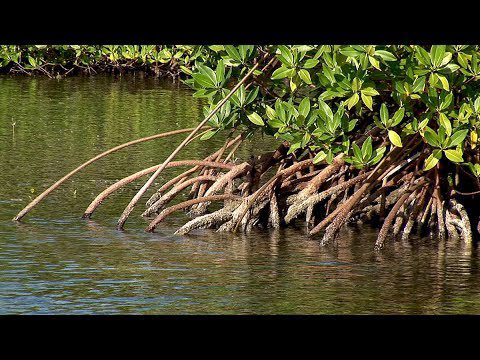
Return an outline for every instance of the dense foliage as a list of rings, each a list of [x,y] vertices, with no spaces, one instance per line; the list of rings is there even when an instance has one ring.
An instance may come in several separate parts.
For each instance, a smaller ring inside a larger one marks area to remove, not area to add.
[[[317,151],[316,162],[326,159],[331,162],[335,155],[342,152],[348,155],[348,161],[358,167],[370,166],[379,162],[387,146],[403,147],[406,138],[418,133],[424,140],[429,152],[424,169],[429,170],[441,160],[466,165],[475,176],[480,175],[480,167],[476,150],[480,121],[480,98],[478,90],[480,71],[478,46],[433,46],[426,48],[419,46],[328,46],[302,46],[266,47],[250,46],[209,46],[197,58],[191,80],[186,80],[196,91],[195,96],[208,98],[211,108],[229,92],[228,88],[268,51],[277,58],[268,77],[258,71],[254,86],[247,90],[243,87],[211,122],[215,128],[204,139],[221,130],[235,128],[250,132],[261,131],[290,143],[290,151],[307,148]],[[355,135],[368,132],[376,129],[381,138],[374,147],[371,136],[360,146],[355,143]]]
[[[133,70],[144,70],[161,76],[169,75],[175,78],[181,73],[188,70],[190,62],[194,60],[198,54],[194,46],[178,45],[167,46],[163,45],[26,45],[22,46],[16,45],[0,45],[0,69],[5,72],[31,74],[36,73],[44,74],[50,77],[80,72],[92,74],[99,72],[109,71],[121,73]]]

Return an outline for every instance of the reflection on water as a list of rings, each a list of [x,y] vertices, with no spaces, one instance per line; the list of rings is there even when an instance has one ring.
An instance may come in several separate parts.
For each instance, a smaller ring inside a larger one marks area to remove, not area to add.
[[[114,195],[101,206],[89,222],[78,218],[94,196],[114,181],[138,170],[161,162],[182,138],[159,140],[139,145],[112,155],[89,167],[55,192],[19,225],[9,220],[32,198],[58,178],[83,161],[110,147],[135,138],[196,124],[201,116],[201,103],[184,90],[155,80],[131,77],[121,79],[100,76],[89,78],[71,78],[58,81],[40,78],[0,77],[0,313],[357,313],[480,313],[480,281],[477,249],[458,242],[441,243],[428,239],[417,239],[407,242],[389,242],[384,252],[376,253],[372,250],[377,232],[367,227],[346,230],[336,244],[322,248],[315,239],[309,239],[303,228],[264,232],[256,231],[248,235],[219,234],[211,231],[203,231],[182,238],[172,234],[186,219],[183,213],[171,218],[153,235],[142,232],[145,223],[138,210],[128,219],[126,232],[115,231],[114,225],[123,208],[146,179],[137,182]],[[199,158],[212,152],[222,143],[220,139],[214,143],[192,143],[179,158]],[[157,184],[178,173],[179,169],[165,172]],[[267,143],[255,142],[255,151],[268,147]],[[252,144],[243,150],[245,156],[254,150]]]

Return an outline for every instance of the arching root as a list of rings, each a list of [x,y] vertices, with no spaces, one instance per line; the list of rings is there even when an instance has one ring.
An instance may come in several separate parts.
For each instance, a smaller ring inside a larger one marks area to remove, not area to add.
[[[398,239],[407,240],[415,229],[420,235],[427,234],[438,240],[460,238],[469,243],[473,237],[468,212],[462,204],[454,197],[455,193],[440,174],[443,170],[439,167],[428,173],[420,171],[426,154],[414,151],[418,139],[413,136],[403,149],[394,147],[386,155],[373,169],[354,167],[344,160],[344,155],[339,155],[329,164],[325,161],[313,165],[314,153],[300,150],[288,154],[288,144],[282,143],[275,151],[259,156],[252,156],[248,162],[234,164],[229,161],[243,139],[237,138],[224,143],[223,147],[201,161],[181,161],[169,163],[167,167],[187,166],[191,168],[163,184],[148,201],[143,216],[156,215],[145,230],[151,232],[169,215],[180,210],[187,211],[193,218],[177,230],[176,234],[183,235],[199,229],[216,229],[220,231],[250,231],[254,228],[278,228],[289,225],[298,219],[304,220],[311,236],[322,233],[320,242],[323,246],[335,239],[343,226],[368,222],[381,225],[375,245],[376,250],[382,249],[390,238],[393,242]],[[128,176],[105,189],[90,205],[84,216],[88,218],[106,197],[131,182],[158,169],[158,165]],[[190,199],[172,206],[168,205],[182,193],[189,194]],[[223,206],[209,214],[209,204],[214,201],[223,201]]]

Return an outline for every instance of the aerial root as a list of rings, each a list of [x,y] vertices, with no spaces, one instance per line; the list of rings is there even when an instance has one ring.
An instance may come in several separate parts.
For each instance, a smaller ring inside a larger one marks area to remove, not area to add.
[[[202,181],[213,181],[217,180],[217,177],[212,175],[203,175],[184,181],[180,183],[168,192],[162,196],[155,202],[151,205],[149,207],[142,215],[144,217],[148,217],[160,211],[183,190],[189,186],[195,183]]]
[[[135,173],[120,180],[110,186],[99,194],[90,204],[84,213],[82,218],[90,218],[93,213],[100,204],[110,195],[126,185],[148,174],[155,172],[161,165],[156,165]],[[229,170],[233,168],[234,164],[227,164],[214,162],[210,161],[188,160],[184,160],[180,161],[169,162],[166,168],[171,168],[181,166],[192,166],[199,165],[222,168]]]
[[[175,232],[175,234],[180,235],[184,235],[194,230],[199,229],[215,228],[226,222],[232,218],[232,209],[227,206],[223,208],[212,213],[203,215],[195,218],[191,220],[184,225]]]
[[[462,238],[465,242],[470,243],[473,241],[472,230],[468,215],[463,205],[459,203],[454,199],[450,199],[450,204],[451,208],[457,212],[460,218],[460,224],[462,233],[461,234]]]
[[[429,187],[424,187],[421,191],[418,198],[414,200],[413,206],[413,210],[409,212],[410,215],[408,216],[407,221],[403,230],[401,239],[404,241],[408,239],[413,228],[425,202],[426,196]]]
[[[340,192],[344,191],[354,185],[364,180],[368,176],[367,172],[345,182],[332,187],[318,194],[305,198],[305,196],[300,196],[296,197],[294,201],[288,209],[287,213],[285,217],[285,221],[287,224],[289,223],[308,208],[314,206],[323,200],[327,198]]]
[[[175,234],[183,235],[199,229],[214,229],[233,232],[239,230],[247,233],[256,227],[277,229],[292,223],[298,219],[303,219],[311,236],[323,232],[320,243],[326,245],[337,237],[343,227],[349,224],[360,224],[366,222],[381,225],[375,245],[376,250],[382,249],[389,238],[407,240],[414,231],[436,236],[439,240],[459,238],[467,242],[472,242],[472,231],[466,208],[454,198],[455,192],[450,187],[447,193],[447,182],[441,183],[440,168],[428,173],[419,172],[424,159],[423,154],[414,154],[395,147],[372,169],[360,169],[345,162],[343,155],[336,156],[329,164],[325,162],[313,164],[314,154],[300,151],[288,154],[288,147],[283,143],[273,152],[253,157],[247,162],[236,164],[230,160],[243,139],[238,137],[224,143],[222,147],[203,161],[180,161],[168,163],[166,167],[191,166],[186,171],[163,184],[149,199],[143,216],[156,216],[147,226],[146,231],[153,232],[157,226],[175,211],[182,210],[193,218],[178,229]],[[88,218],[106,197],[131,182],[158,169],[158,165],[143,170],[118,181],[106,189],[91,203],[84,216]],[[189,199],[170,206],[182,193],[189,194]],[[209,212],[210,203],[221,200],[224,205]]]
[[[159,200],[164,192],[174,185],[178,185],[195,172],[200,171],[205,167],[201,165],[197,165],[192,168],[188,170],[173,178],[160,187],[149,199],[146,203],[146,206],[149,207],[155,202]],[[242,140],[242,135],[238,135],[238,136],[229,142],[226,147],[227,148],[233,147],[235,149],[241,144]],[[217,158],[222,151],[223,147],[218,150],[212,154],[203,159],[205,161],[212,161]],[[230,158],[231,157],[227,157],[223,162],[227,163]]]
[[[206,202],[230,200],[238,200],[241,198],[235,195],[227,194],[221,195],[214,195],[206,197],[188,200],[165,209],[153,220],[150,223],[146,229],[147,232],[153,232],[158,224],[164,220],[167,216],[174,212],[185,208],[197,203]]]
[[[89,165],[106,156],[127,147],[140,143],[184,133],[190,132],[195,128],[189,128],[185,129],[180,129],[164,133],[154,135],[135,140],[119,145],[104,152],[90,159],[79,166],[73,170],[53,184],[33,200],[23,209],[15,216],[14,221],[19,221],[40,202],[63,183],[71,177]],[[200,129],[209,129],[209,126],[204,126]]]
[[[275,191],[272,191],[271,194],[270,203],[269,224],[272,228],[280,228],[281,222],[280,212],[277,197]]]
[[[420,181],[420,183],[410,189],[406,190],[406,191],[398,200],[390,211],[385,219],[384,223],[381,228],[375,245],[375,249],[377,250],[381,249],[384,245],[385,240],[388,234],[388,231],[400,208],[403,204],[419,186],[423,185],[425,182]]]
[[[223,175],[218,178],[205,193],[203,196],[207,197],[218,193],[226,187],[229,182],[231,182],[238,177],[243,175],[247,173],[251,168],[250,164],[246,162],[235,166],[230,170],[230,171]],[[203,202],[194,207],[190,211],[190,216],[198,216],[204,214],[209,204],[208,202]]]

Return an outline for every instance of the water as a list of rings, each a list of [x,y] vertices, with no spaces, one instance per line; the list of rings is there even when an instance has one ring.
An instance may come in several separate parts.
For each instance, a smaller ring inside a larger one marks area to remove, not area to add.
[[[140,216],[141,205],[127,221],[125,232],[115,231],[114,226],[124,207],[147,178],[131,184],[100,206],[90,221],[81,220],[80,216],[93,198],[108,185],[129,174],[161,162],[182,138],[156,140],[125,149],[92,165],[63,185],[28,215],[20,225],[10,219],[37,194],[77,165],[108,148],[136,138],[197,124],[201,116],[201,105],[187,90],[151,79],[132,77],[117,79],[105,76],[53,79],[0,76],[0,313],[44,314],[49,313],[74,314],[130,313],[163,314],[245,313],[266,314],[274,313],[341,314],[360,313],[407,314],[480,313],[479,249],[458,242],[440,243],[433,239],[417,239],[407,242],[388,242],[384,252],[374,253],[375,230],[365,227],[345,231],[337,243],[324,248],[319,246],[318,239],[308,239],[303,228],[274,231],[256,231],[248,235],[219,234],[212,231],[204,231],[186,237],[174,236],[173,232],[187,219],[182,213],[170,217],[153,235],[142,232],[147,223]],[[183,159],[205,157],[222,144],[220,140],[191,144],[178,158]],[[267,141],[257,141],[244,147],[243,156],[268,147]],[[169,170],[159,177],[158,185],[181,170]]]

